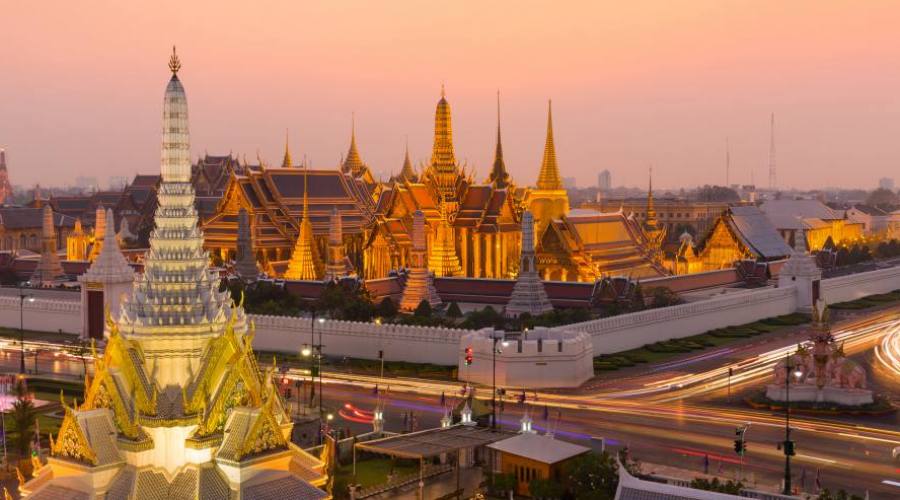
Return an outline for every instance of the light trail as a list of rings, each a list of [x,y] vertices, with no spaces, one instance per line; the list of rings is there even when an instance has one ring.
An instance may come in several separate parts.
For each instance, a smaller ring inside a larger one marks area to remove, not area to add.
[[[887,331],[881,342],[875,349],[875,358],[881,366],[895,380],[900,381],[900,326],[895,326]]]

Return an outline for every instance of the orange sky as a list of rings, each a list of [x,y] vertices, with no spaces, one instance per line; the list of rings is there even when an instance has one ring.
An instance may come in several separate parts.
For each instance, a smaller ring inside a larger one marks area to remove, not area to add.
[[[882,1],[546,1],[303,1],[23,2],[0,0],[0,146],[6,146],[14,184],[62,184],[80,175],[106,176],[158,171],[161,105],[171,44],[177,43],[184,65],[181,75],[188,93],[194,154],[233,152],[280,163],[285,127],[290,128],[293,157],[309,156],[315,166],[334,167],[348,144],[351,112],[355,112],[361,156],[377,172],[399,171],[407,133],[414,162],[428,160],[434,105],[444,81],[453,113],[457,157],[486,177],[493,152],[496,90],[501,90],[504,144],[508,167],[517,183],[534,183],[541,157],[547,98],[553,98],[557,151],[563,175],[576,177],[580,185],[595,184],[598,170],[610,168],[615,184],[645,185],[647,165],[654,164],[655,184],[665,187],[724,182],[724,143],[730,137],[733,182],[749,182],[752,167],[758,185],[766,181],[769,112],[776,112],[780,185],[873,187],[881,176],[897,176],[900,145],[900,2]]]

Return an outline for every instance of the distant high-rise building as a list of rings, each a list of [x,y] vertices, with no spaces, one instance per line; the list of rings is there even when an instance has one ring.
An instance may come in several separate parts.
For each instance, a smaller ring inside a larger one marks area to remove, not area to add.
[[[888,190],[893,191],[895,188],[895,183],[893,178],[884,177],[884,178],[879,179],[878,184],[879,188]],[[3,172],[5,172],[5,168],[3,168]]]
[[[0,148],[0,205],[12,202],[13,194],[12,186],[9,180],[7,167],[5,150]]]
[[[573,189],[577,187],[577,182],[575,177],[564,177],[562,178],[563,186],[566,189]]]
[[[611,175],[611,171],[605,169],[599,173],[598,178],[598,189],[602,191],[608,191],[612,188]]]

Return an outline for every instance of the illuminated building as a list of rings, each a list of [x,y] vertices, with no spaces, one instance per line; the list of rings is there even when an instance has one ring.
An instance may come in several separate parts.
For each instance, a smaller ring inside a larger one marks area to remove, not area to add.
[[[657,243],[649,238],[640,223],[620,212],[604,213],[583,209],[571,210],[565,217],[553,220],[540,238],[536,251],[537,267],[545,281],[594,281],[605,275],[620,275],[641,278],[657,277],[669,274],[658,259],[659,253]]]
[[[88,250],[90,243],[90,239],[83,229],[80,219],[76,219],[72,233],[66,239],[66,260],[79,261],[87,260]]]
[[[830,208],[818,200],[806,199],[802,200],[766,200],[760,207],[788,244],[794,247],[796,235],[803,233],[807,240],[807,248],[811,251],[817,251],[823,248],[826,242],[830,239],[834,244],[838,244],[859,239],[863,234],[864,224],[847,219],[844,214]]]
[[[341,220],[345,255],[356,270],[362,268],[365,226],[370,219],[374,203],[373,198],[380,188],[367,182],[367,168],[356,166],[357,178],[353,174],[355,158],[359,158],[354,135],[351,139],[351,151],[341,169],[329,170],[295,166],[271,167],[262,162],[258,165],[245,165],[240,174],[237,170],[229,178],[213,214],[203,222],[204,246],[217,260],[228,261],[236,258],[238,213],[241,208],[247,210],[253,247],[259,268],[272,276],[283,276],[300,234],[302,221],[307,220],[312,232],[312,242],[317,256],[327,255],[328,239],[333,210],[337,207]],[[286,149],[285,156],[290,162],[290,152]],[[316,275],[321,278],[323,271],[319,270]]]
[[[737,206],[729,209],[719,217],[703,240],[699,251],[692,248],[689,252],[684,246],[684,239],[677,255],[673,271],[677,274],[683,274],[732,268],[737,261],[748,259],[764,262],[779,260],[791,255],[791,249],[781,237],[775,227],[763,213],[756,206]],[[690,243],[693,248],[692,239]]]
[[[119,318],[108,317],[108,341],[102,355],[95,356],[93,377],[86,380],[86,394],[82,404],[63,404],[64,417],[58,435],[51,439],[51,457],[20,490],[25,498],[288,498],[319,499],[331,496],[316,487],[327,483],[324,463],[289,442],[292,424],[273,379],[275,367],[262,373],[252,349],[253,328],[240,305],[235,305],[227,292],[219,292],[219,277],[210,270],[194,202],[189,155],[188,111],[185,93],[177,74],[180,64],[174,52],[169,66],[173,73],[165,91],[161,172],[155,223],[142,275],[134,281],[130,297],[122,304]]]
[[[413,213],[421,210],[425,219],[426,259],[428,268],[437,276],[459,276],[501,278],[514,277],[517,269],[520,239],[519,221],[521,216],[523,190],[515,188],[504,165],[498,120],[497,145],[492,169],[486,183],[479,184],[457,164],[453,144],[450,106],[443,92],[436,108],[432,154],[430,161],[418,176],[414,173],[407,153],[400,175],[385,187],[378,198],[365,247],[365,256],[362,268],[365,278],[383,278],[392,270],[411,267]]]

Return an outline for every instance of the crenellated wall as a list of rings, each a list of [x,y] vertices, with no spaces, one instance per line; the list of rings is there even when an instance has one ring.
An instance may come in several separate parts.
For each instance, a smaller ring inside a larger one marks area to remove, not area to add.
[[[344,356],[371,359],[376,359],[379,350],[383,350],[387,361],[403,361],[444,365],[456,365],[460,335],[470,331],[450,328],[366,323],[324,319],[320,322],[317,318],[314,327],[315,340],[311,340],[311,318],[258,315],[248,315],[257,328],[253,346],[257,350],[292,352],[299,352],[304,344],[320,343],[324,345],[323,351],[326,356]]]
[[[555,330],[539,327],[527,333],[511,335],[489,329],[466,333],[462,338],[458,351],[458,379],[491,386],[496,373],[496,386],[509,389],[526,387],[530,389],[554,387],[576,387],[593,377],[593,351],[591,337],[584,332]],[[465,350],[468,346],[472,348],[473,364],[465,366]],[[495,339],[498,352],[494,358],[492,351]]]
[[[838,277],[822,280],[821,296],[827,303],[831,304],[858,299],[865,296],[889,292],[900,289],[900,266],[888,268]]]
[[[713,329],[742,324],[794,312],[796,307],[796,288],[790,287],[740,291],[725,294],[705,300],[663,308],[654,309],[578,323],[555,328],[560,330],[585,332],[593,338],[593,355],[614,353],[636,348],[659,341],[696,335]]]
[[[72,299],[52,297],[48,298],[39,290],[34,290],[33,301],[26,299],[22,304],[21,314],[22,324],[25,330],[56,332],[61,332],[76,335],[81,334],[81,303],[78,299],[79,295],[75,293]],[[20,301],[17,290],[13,289],[15,295],[10,295],[6,293],[0,294],[0,326],[17,330],[20,326]],[[33,291],[25,289],[26,294]]]

